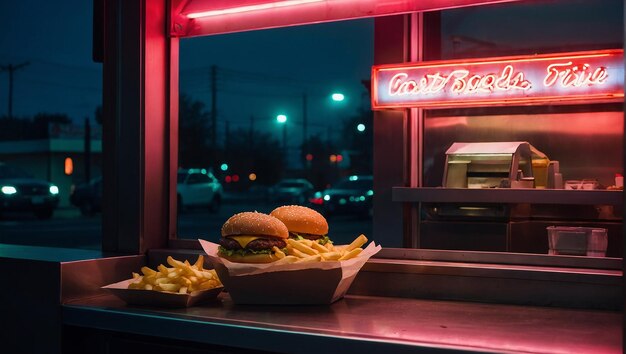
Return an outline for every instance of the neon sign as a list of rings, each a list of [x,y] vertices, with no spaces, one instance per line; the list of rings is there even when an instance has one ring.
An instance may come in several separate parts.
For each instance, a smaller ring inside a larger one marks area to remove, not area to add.
[[[602,51],[545,55],[493,58],[476,60],[427,62],[374,66],[372,70],[372,105],[374,109],[418,107],[438,107],[560,103],[623,100],[624,67],[622,50],[606,50]]]

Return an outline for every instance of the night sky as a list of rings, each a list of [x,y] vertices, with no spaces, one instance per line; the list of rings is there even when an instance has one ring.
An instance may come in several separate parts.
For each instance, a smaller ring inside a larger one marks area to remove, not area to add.
[[[370,107],[361,80],[369,78],[373,57],[373,19],[353,21],[187,39],[181,40],[181,92],[204,102],[209,110],[211,64],[218,67],[217,86],[219,130],[223,132],[225,120],[229,120],[232,129],[249,125],[250,117],[255,116],[255,128],[269,131],[276,130],[275,116],[281,112],[289,116],[290,129],[297,129],[302,116],[302,95],[306,92],[311,134],[326,134],[328,125],[340,117],[351,115],[363,104]],[[92,28],[92,2],[83,0],[66,0],[59,2],[26,0],[16,2],[0,1],[0,18],[5,28],[0,34],[0,65],[31,63],[14,74],[13,116],[22,117],[31,116],[41,112],[65,113],[81,125],[85,117],[93,117],[95,108],[101,104],[102,65],[91,60]],[[0,72],[0,116],[8,113],[8,73]],[[344,93],[347,99],[339,104],[331,104],[330,94],[337,91]]]
[[[310,134],[324,134],[340,119],[352,115],[360,108],[369,108],[369,101],[361,80],[368,79],[373,61],[373,19],[314,25],[186,39],[181,40],[181,92],[205,102],[208,110],[211,91],[210,66],[217,65],[217,102],[219,123],[218,130],[222,133],[227,119],[232,129],[249,126],[250,118],[254,117],[256,128],[268,131],[277,130],[275,116],[280,113],[288,114],[291,132],[295,133],[302,116],[302,94],[307,94]],[[78,0],[50,1],[49,0],[0,1],[0,19],[4,25],[0,38],[0,65],[31,63],[15,73],[13,110],[14,116],[31,116],[40,112],[65,113],[81,124],[85,117],[93,117],[94,110],[101,102],[101,64],[91,61],[92,1]],[[568,7],[543,5],[541,12],[519,5],[493,6],[446,11],[443,18],[442,36],[444,55],[453,50],[451,37],[460,34],[471,40],[460,43],[460,49],[472,48],[472,38],[493,43],[501,48],[534,48],[542,44],[553,45],[562,38],[564,46],[593,42],[603,45],[622,42],[623,31],[615,31],[616,26],[622,29],[623,3],[619,0],[595,0],[591,1],[567,1]],[[7,113],[8,74],[3,71],[0,75],[0,116]],[[344,93],[348,99],[340,104],[330,102],[330,94],[337,91]],[[577,27],[583,18],[592,25],[582,31]],[[553,24],[548,28],[534,25],[534,21]]]
[[[13,116],[31,116],[40,112],[59,113],[66,113],[73,119],[82,121],[87,115],[93,118],[94,109],[101,103],[102,85],[101,64],[93,63],[91,59],[92,25],[92,2],[81,0],[47,1],[26,0],[22,1],[0,1],[0,20],[4,25],[0,35],[0,65],[17,64],[30,61],[29,66],[15,72],[14,85]],[[7,114],[7,106],[8,74],[3,71],[0,75],[0,115]]]

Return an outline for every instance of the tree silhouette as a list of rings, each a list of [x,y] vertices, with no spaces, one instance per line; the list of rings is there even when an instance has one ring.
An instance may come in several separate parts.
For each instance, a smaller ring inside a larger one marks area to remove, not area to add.
[[[255,173],[257,178],[255,183],[267,185],[273,184],[283,177],[285,163],[280,142],[269,133],[254,130],[251,134],[249,129],[240,128],[230,133],[228,147],[223,154],[223,159],[229,166],[230,173],[242,175],[242,183],[250,173]],[[240,185],[245,186],[246,182]]]
[[[70,124],[71,122],[70,118],[65,114],[57,113],[40,113],[31,119],[26,117],[20,118],[13,117],[9,118],[5,116],[0,119],[0,140],[4,141],[11,140],[28,140],[45,139],[49,137],[50,124]]]
[[[98,124],[102,125],[103,115],[103,110],[101,105],[98,105],[95,110],[94,113],[95,120]]]
[[[204,103],[192,99],[185,94],[181,94],[179,100],[179,165],[183,167],[205,167],[214,166],[217,162],[211,160],[212,152],[208,143],[210,114],[206,111]]]
[[[373,113],[368,110],[361,110],[358,114],[348,119],[343,122],[342,132],[341,149],[347,152],[350,156],[349,174],[372,174],[373,168]],[[357,130],[358,124],[364,124],[365,129],[362,133]]]

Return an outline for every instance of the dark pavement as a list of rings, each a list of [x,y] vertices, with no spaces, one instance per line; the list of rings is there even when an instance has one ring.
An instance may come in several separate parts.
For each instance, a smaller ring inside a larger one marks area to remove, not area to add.
[[[0,221],[0,243],[20,244],[25,245],[89,249],[100,249],[102,233],[101,228],[101,213],[93,216],[82,216],[78,209],[72,207],[56,209],[54,215],[50,220],[40,220],[29,214],[5,214]],[[268,213],[281,204],[267,203],[257,198],[253,200],[244,194],[232,195],[227,195],[219,213],[212,214],[206,209],[195,209],[183,211],[178,220],[178,232],[180,238],[191,239],[200,238],[215,242],[219,239],[222,224],[233,214],[245,211],[256,211]],[[368,219],[361,219],[350,216],[338,216],[328,220],[330,229],[329,236],[338,244],[348,244],[362,232],[371,239],[372,222]]]

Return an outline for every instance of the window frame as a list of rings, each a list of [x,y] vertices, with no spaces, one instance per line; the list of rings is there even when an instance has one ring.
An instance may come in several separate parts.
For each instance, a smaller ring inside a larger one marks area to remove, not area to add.
[[[147,0],[136,2],[117,0],[105,2],[103,12],[108,21],[104,29],[103,111],[103,185],[108,192],[103,195],[103,251],[130,254],[145,254],[149,249],[170,248],[184,248],[199,249],[197,241],[176,239],[177,229],[177,215],[176,190],[178,166],[178,126],[179,38],[165,35],[166,30],[172,23],[172,12],[181,1]],[[392,187],[403,185],[413,186],[420,185],[421,171],[406,162],[413,158],[420,159],[418,143],[422,141],[415,126],[423,120],[423,109],[409,109],[398,112],[375,112],[374,125],[374,159],[378,164],[374,171],[374,231],[377,242],[386,247],[415,247],[411,237],[418,214],[417,209],[410,205],[392,202],[391,193]],[[420,30],[424,20],[424,12],[391,15],[374,18],[378,28],[373,36],[376,44],[375,64],[420,60],[423,55],[423,36],[429,33]],[[386,149],[383,156],[377,146],[399,135],[406,139]],[[501,1],[473,1],[464,5],[484,5]],[[415,40],[418,46],[407,46],[407,39]],[[150,53],[152,60],[146,61],[146,53]],[[390,150],[394,153],[391,159],[388,155]]]

